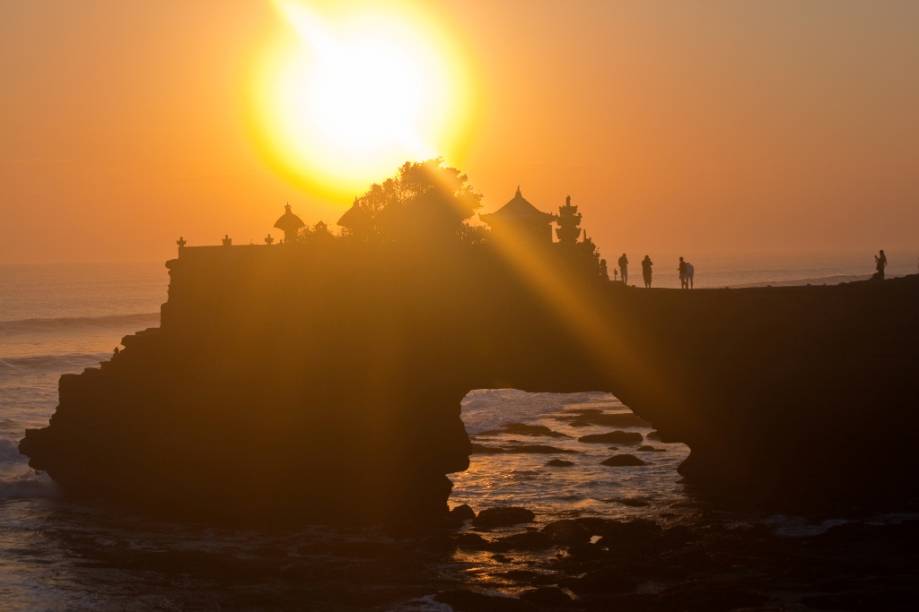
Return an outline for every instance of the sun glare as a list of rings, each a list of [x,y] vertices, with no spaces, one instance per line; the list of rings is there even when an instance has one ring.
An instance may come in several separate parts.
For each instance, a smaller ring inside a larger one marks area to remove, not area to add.
[[[349,6],[346,11],[323,10],[295,0],[274,0],[288,33],[265,55],[255,88],[258,134],[266,152],[282,170],[315,189],[329,195],[354,195],[373,181],[390,175],[403,161],[453,155],[468,112],[468,93],[460,61],[433,24],[407,5],[387,4],[386,8]]]

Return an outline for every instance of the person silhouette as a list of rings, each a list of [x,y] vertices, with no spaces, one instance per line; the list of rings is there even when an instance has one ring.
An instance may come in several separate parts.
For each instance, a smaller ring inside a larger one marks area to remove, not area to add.
[[[681,256],[679,259],[678,270],[681,286],[684,289],[692,289],[694,284],[694,266]]]
[[[623,253],[618,260],[618,263],[623,284],[628,285],[628,259],[626,253]]]
[[[882,248],[876,256],[875,254],[875,260],[876,272],[873,278],[877,280],[884,280],[887,262],[886,254]]]
[[[645,288],[651,288],[652,282],[652,271],[653,263],[649,256],[647,253],[641,262],[644,284]]]

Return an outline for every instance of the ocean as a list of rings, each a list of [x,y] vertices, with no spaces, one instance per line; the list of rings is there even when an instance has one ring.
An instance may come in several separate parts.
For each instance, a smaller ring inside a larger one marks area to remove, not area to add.
[[[275,607],[305,607],[302,602],[316,602],[316,609],[367,609],[448,610],[429,596],[439,588],[460,583],[501,591],[502,583],[495,578],[498,561],[473,553],[454,552],[445,556],[421,547],[396,565],[391,562],[392,535],[371,530],[334,530],[318,526],[281,534],[217,530],[205,525],[159,523],[61,499],[49,478],[30,469],[16,447],[26,428],[44,427],[55,408],[60,374],[81,371],[109,357],[124,335],[158,324],[159,305],[165,301],[168,276],[162,263],[0,265],[0,609],[259,609]],[[497,505],[522,505],[536,512],[538,525],[570,517],[648,518],[667,525],[713,520],[764,524],[788,537],[818,533],[847,519],[834,516],[816,521],[795,517],[734,515],[702,507],[687,494],[675,468],[689,454],[685,445],[646,441],[654,449],[636,453],[648,464],[637,470],[611,470],[599,462],[615,452],[607,445],[578,443],[578,436],[607,431],[609,427],[572,425],[574,411],[593,410],[608,414],[629,412],[614,396],[605,393],[537,394],[508,389],[472,390],[463,401],[462,416],[474,444],[513,450],[524,443],[556,446],[557,453],[508,452],[472,455],[470,470],[450,476],[454,483],[451,505],[466,503],[477,510]],[[742,260],[698,259],[695,263],[697,287],[830,283],[865,278],[873,271],[869,256]],[[508,422],[545,426],[559,435],[548,439],[495,431]],[[917,258],[893,256],[889,275],[916,273]],[[656,286],[678,286],[675,267],[658,262]],[[532,557],[500,559],[501,572],[532,570]],[[573,461],[572,468],[549,468],[545,464],[553,458]],[[641,281],[637,256],[631,266],[633,284]],[[647,437],[648,427],[626,428]],[[363,576],[357,585],[349,576]]]

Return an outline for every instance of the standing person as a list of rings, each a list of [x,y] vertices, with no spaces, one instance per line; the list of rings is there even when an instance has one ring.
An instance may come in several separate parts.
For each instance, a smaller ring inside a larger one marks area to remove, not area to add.
[[[651,288],[652,282],[652,271],[653,263],[649,256],[647,253],[641,262],[644,284],[645,288]]]
[[[628,260],[627,256],[624,252],[618,260],[618,263],[623,284],[628,285]]]
[[[679,257],[678,271],[681,288],[685,289],[688,288],[687,284],[686,265],[687,265],[682,256]]]
[[[885,272],[887,264],[887,260],[886,255],[882,248],[875,257],[876,271],[874,278],[878,280],[884,280],[885,276]]]

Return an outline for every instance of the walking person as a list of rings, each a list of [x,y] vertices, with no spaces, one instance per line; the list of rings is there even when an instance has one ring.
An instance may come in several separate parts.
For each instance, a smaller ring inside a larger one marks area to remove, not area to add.
[[[653,263],[649,256],[647,253],[641,262],[644,284],[645,288],[651,288],[652,282],[652,271]]]
[[[623,284],[628,285],[628,264],[629,262],[626,254],[623,253],[618,260],[618,263]]]

